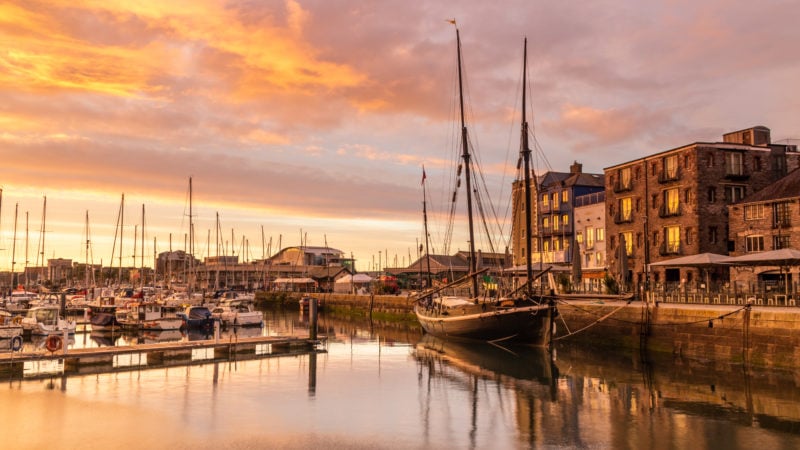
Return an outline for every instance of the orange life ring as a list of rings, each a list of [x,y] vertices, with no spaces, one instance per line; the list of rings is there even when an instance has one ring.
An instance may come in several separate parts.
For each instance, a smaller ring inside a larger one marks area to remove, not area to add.
[[[23,320],[23,316],[16,316],[12,318],[11,322],[15,325],[19,325],[21,324]]]
[[[61,336],[57,335],[50,335],[47,339],[45,345],[46,349],[51,352],[55,352],[60,350],[63,346],[63,340]]]

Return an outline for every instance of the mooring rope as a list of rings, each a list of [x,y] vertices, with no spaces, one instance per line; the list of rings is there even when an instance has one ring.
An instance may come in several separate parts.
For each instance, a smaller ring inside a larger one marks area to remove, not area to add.
[[[552,338],[553,341],[557,341],[571,336],[581,332],[601,322],[615,313],[629,305],[634,299],[630,299],[624,304],[613,310],[607,314],[599,318],[593,322],[589,324],[584,327],[569,333],[565,335],[554,338]],[[564,303],[568,305],[573,306],[563,300],[559,300],[559,302]]]
[[[649,326],[677,326],[690,325],[707,322],[710,328],[714,320],[721,320],[727,317],[738,313],[744,310],[750,310],[751,306],[749,304],[735,310],[710,319],[704,319],[680,323],[665,323],[661,324],[655,323],[650,323]],[[586,330],[607,319],[632,303],[633,299],[630,299],[624,304],[618,307],[594,321],[579,329],[562,336],[552,338],[553,341],[561,340]],[[589,310],[563,300],[559,300],[559,302],[590,315],[596,316],[597,314]],[[641,325],[641,322],[632,321],[618,318],[612,318],[612,320],[633,325]]]

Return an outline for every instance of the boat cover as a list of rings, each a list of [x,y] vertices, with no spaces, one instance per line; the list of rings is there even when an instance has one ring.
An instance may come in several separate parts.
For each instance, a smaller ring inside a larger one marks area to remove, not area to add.
[[[204,307],[199,308],[193,308],[190,310],[188,318],[191,320],[203,320],[207,319],[211,317],[211,311]]]

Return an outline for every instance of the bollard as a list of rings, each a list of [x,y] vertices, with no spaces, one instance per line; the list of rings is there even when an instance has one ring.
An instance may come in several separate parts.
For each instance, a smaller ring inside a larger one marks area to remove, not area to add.
[[[312,297],[309,302],[309,337],[312,341],[317,339],[317,299]]]

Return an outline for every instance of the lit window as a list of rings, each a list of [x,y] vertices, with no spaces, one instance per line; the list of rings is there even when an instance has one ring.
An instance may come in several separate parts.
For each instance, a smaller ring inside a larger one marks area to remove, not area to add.
[[[626,222],[628,221],[632,221],[632,199],[629,197],[625,198],[619,199],[619,212],[620,216],[619,217],[620,221]]]
[[[676,226],[665,227],[665,247],[666,253],[678,253],[680,249],[680,227]]]
[[[677,179],[678,175],[678,160],[677,155],[672,155],[664,158],[663,162],[664,166],[664,175],[666,179],[672,180]]]
[[[623,235],[625,239],[625,243],[626,249],[625,247],[626,255],[630,257],[633,253],[633,239],[632,232],[623,232],[622,235]]]
[[[664,213],[667,215],[675,215],[679,213],[679,192],[677,188],[669,189],[664,191]]]

